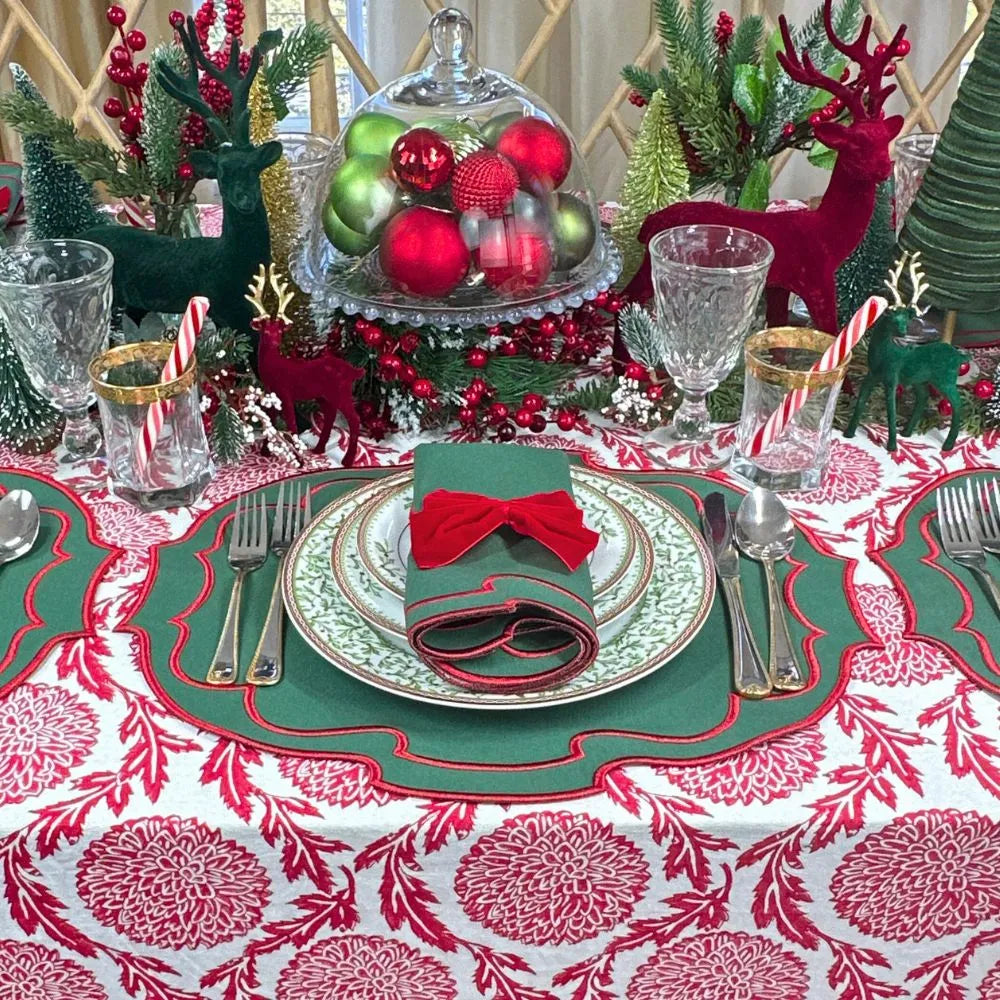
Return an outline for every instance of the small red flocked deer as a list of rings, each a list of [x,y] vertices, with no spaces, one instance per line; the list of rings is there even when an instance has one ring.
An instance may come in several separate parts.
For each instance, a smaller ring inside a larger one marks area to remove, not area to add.
[[[825,31],[834,47],[861,67],[857,79],[849,83],[827,76],[816,68],[808,52],[798,55],[785,17],[779,19],[785,50],[776,57],[794,81],[828,92],[850,112],[853,120],[847,125],[827,121],[813,126],[816,139],[839,153],[829,185],[818,208],[782,213],[756,212],[710,202],[678,203],[648,217],[638,236],[644,244],[662,230],[697,224],[713,224],[746,229],[766,238],[775,248],[775,257],[767,279],[767,317],[769,326],[787,325],[789,294],[794,292],[803,298],[818,329],[837,332],[836,271],[862,240],[873,213],[877,185],[889,178],[893,169],[888,146],[904,125],[903,117],[885,118],[882,108],[895,87],[882,87],[883,77],[894,72],[893,60],[908,51],[903,24],[889,45],[880,45],[870,52],[873,18],[866,16],[859,38],[851,45],[836,37],[832,16],[832,0],[824,0]],[[625,291],[634,300],[645,302],[653,294],[648,251],[641,269]]]
[[[292,325],[285,313],[294,295],[287,282],[282,281],[273,263],[266,270],[262,264],[250,284],[251,293],[245,296],[257,314],[250,325],[260,334],[258,357],[258,372],[265,387],[277,395],[282,405],[282,414],[289,431],[294,432],[296,428],[295,402],[317,399],[320,403],[323,426],[314,451],[319,455],[325,451],[338,412],[343,413],[349,427],[349,441],[342,463],[345,468],[353,465],[361,423],[353,400],[353,383],[365,373],[341,358],[328,353],[314,358],[288,357],[281,352],[281,341]],[[276,309],[272,312],[264,304],[265,285],[269,283],[277,299]]]

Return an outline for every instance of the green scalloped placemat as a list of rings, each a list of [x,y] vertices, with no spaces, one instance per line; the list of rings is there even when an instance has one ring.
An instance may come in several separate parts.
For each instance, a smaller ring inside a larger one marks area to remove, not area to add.
[[[233,507],[231,502],[203,516],[180,541],[155,548],[149,582],[127,627],[138,635],[146,677],[165,703],[194,724],[259,747],[305,756],[350,757],[368,762],[384,788],[422,795],[507,801],[545,800],[591,793],[604,770],[624,762],[679,763],[715,758],[809,724],[829,710],[846,681],[845,665],[852,645],[866,643],[846,592],[853,563],[819,555],[806,532],[800,533],[796,560],[780,567],[796,609],[791,631],[812,663],[813,681],[807,691],[749,703],[732,696],[728,633],[721,601],[717,600],[701,633],[679,656],[652,675],[624,689],[576,704],[521,711],[474,711],[426,705],[382,692],[351,678],[316,655],[291,627],[285,631],[285,680],[273,688],[211,688],[202,682],[221,627],[232,579],[225,553]],[[696,518],[696,497],[720,486],[697,477],[632,474],[632,480],[663,495],[691,518]],[[398,468],[310,475],[314,512],[360,482],[398,472]],[[262,622],[275,571],[274,560],[247,578],[242,622]],[[744,561],[743,574],[750,614],[761,636],[766,636],[763,573],[757,565]],[[243,626],[241,658],[245,666],[257,638],[255,628]],[[277,485],[267,488],[270,503],[276,502]],[[733,506],[741,496],[729,491]]]
[[[27,489],[35,495],[41,510],[39,533],[33,549],[20,559],[0,566],[0,643],[0,697],[27,677],[58,641],[91,631],[92,595],[104,565],[117,557],[121,550],[111,548],[98,541],[91,516],[72,494],[48,478],[0,468],[0,490],[4,493],[17,489]]]
[[[912,502],[897,521],[896,534],[891,544],[872,554],[889,574],[907,609],[908,629],[906,636],[918,638],[943,650],[972,681],[1000,695],[1000,621],[988,595],[972,572],[956,564],[943,551],[937,529],[936,488],[945,483],[963,488],[966,479],[987,476],[986,469],[976,472],[960,473],[939,482]],[[996,575],[1000,574],[1000,558],[988,554],[989,569]]]

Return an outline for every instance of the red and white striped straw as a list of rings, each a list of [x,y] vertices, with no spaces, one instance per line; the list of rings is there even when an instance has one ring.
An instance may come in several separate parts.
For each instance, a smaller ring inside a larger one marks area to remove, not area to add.
[[[144,209],[139,201],[131,198],[122,198],[122,207],[127,220],[130,225],[136,228],[147,229],[152,229],[153,227],[151,222],[147,216]]]
[[[197,339],[203,326],[210,304],[207,298],[195,296],[189,302],[181,322],[176,342],[173,346],[160,378],[160,383],[167,383],[177,378],[184,372],[194,352]],[[151,404],[137,445],[136,460],[139,473],[145,472],[157,440],[162,430],[166,413],[166,403],[161,400]]]
[[[839,367],[847,358],[869,327],[873,325],[889,306],[887,300],[879,296],[873,296],[860,308],[808,373],[815,374],[829,372]],[[808,389],[802,388],[790,392],[755,435],[750,446],[748,457],[756,457],[766,448],[777,440],[796,414],[802,409],[810,393]]]

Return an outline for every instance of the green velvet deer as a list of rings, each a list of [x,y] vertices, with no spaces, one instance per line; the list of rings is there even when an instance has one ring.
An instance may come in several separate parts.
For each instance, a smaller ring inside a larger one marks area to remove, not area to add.
[[[902,433],[905,437],[912,434],[925,409],[932,388],[951,404],[951,419],[949,433],[943,445],[943,451],[954,447],[961,425],[960,403],[957,382],[964,355],[949,343],[937,342],[915,345],[901,344],[895,339],[905,334],[912,319],[928,311],[919,307],[919,300],[928,287],[920,268],[919,254],[903,254],[886,283],[896,302],[868,332],[868,373],[859,387],[857,399],[845,436],[850,437],[855,434],[874,388],[881,384],[885,389],[888,421],[887,451],[894,452],[897,448],[896,411],[897,387],[911,387],[914,392],[914,407]],[[899,284],[908,260],[912,297],[910,304],[904,304]]]
[[[261,64],[261,49],[273,39],[263,36],[252,52],[246,75],[240,76],[240,45],[234,39],[226,68],[220,69],[207,58],[198,41],[193,18],[177,31],[189,59],[186,77],[166,67],[160,70],[159,82],[171,96],[203,117],[220,144],[216,151],[192,150],[188,159],[200,176],[217,180],[223,208],[222,236],[178,239],[131,227],[103,225],[87,230],[82,236],[108,248],[115,257],[113,281],[116,303],[132,310],[181,313],[193,295],[207,296],[215,324],[251,332],[252,312],[243,295],[258,268],[271,262],[271,248],[267,216],[261,192],[260,174],[282,156],[282,145],[274,140],[255,147],[250,139],[249,92]],[[199,67],[232,92],[230,124],[223,121],[202,98],[199,89]]]

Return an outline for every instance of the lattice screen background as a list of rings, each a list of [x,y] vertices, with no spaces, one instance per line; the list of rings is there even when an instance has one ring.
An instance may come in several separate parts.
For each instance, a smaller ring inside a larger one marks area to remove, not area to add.
[[[601,195],[610,196],[629,148],[637,114],[628,104],[628,88],[614,78],[616,68],[632,60],[646,66],[655,61],[660,47],[648,13],[650,4],[641,0],[598,0],[606,15],[606,31],[595,36],[599,65],[586,66],[587,45],[576,44],[576,60],[540,73],[541,61],[551,58],[551,49],[586,5],[590,10],[592,31],[594,0],[477,0],[477,10],[500,8],[504,15],[494,21],[519,42],[515,51],[506,50],[506,62],[490,63],[535,87],[561,111],[558,94],[546,94],[547,84],[555,92],[577,80],[588,80],[592,92],[596,72],[604,91],[571,117]],[[53,18],[93,17],[94,26],[100,25],[103,0],[0,0],[0,66],[28,51],[47,66],[49,80],[60,92],[46,95],[81,126],[115,140],[115,132],[99,110],[107,93],[104,71],[112,38],[99,61],[100,43],[91,46],[91,65],[81,74],[78,55],[75,71],[51,36]],[[925,64],[919,77],[905,62],[898,76],[907,107],[907,130],[933,131],[939,128],[963,62],[981,35],[994,0],[972,0],[965,31],[928,72]],[[339,120],[334,59],[342,70],[348,66],[368,93],[385,82],[355,48],[339,20],[331,13],[330,0],[301,0],[306,16],[329,23],[335,34],[335,52],[312,81],[311,112],[313,130],[335,135]],[[428,55],[429,40],[406,26],[425,22],[429,14],[445,6],[443,0],[393,0],[390,19],[370,24],[369,47],[384,52],[388,40],[375,36],[376,31],[408,31],[409,38],[390,38],[392,52],[399,56],[393,74],[418,67]],[[916,48],[922,44],[922,28],[930,28],[939,49],[942,22],[928,23],[946,4],[946,0],[863,0],[883,41],[891,36],[890,24],[905,16],[911,23],[910,35]],[[129,14],[126,29],[141,22],[152,38],[163,31],[163,0],[118,0]],[[742,6],[743,13],[764,13],[770,22],[783,5],[769,0],[731,0],[731,7]],[[266,22],[265,0],[248,0],[248,36],[253,38]],[[517,18],[521,31],[509,32],[511,18]],[[638,24],[619,20],[627,14],[637,15]]]

